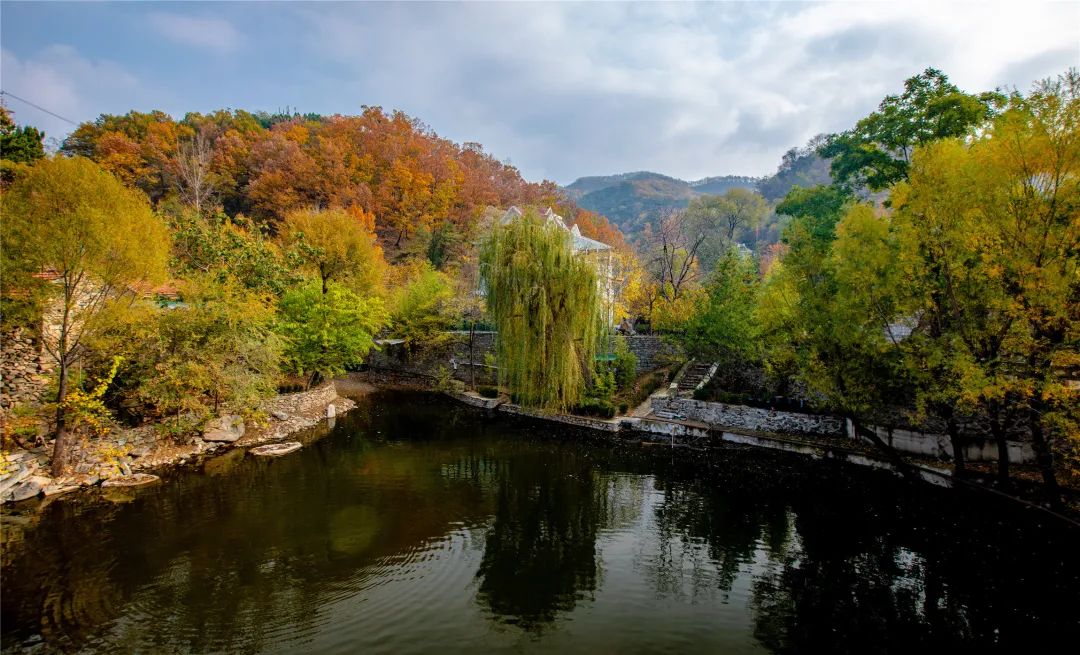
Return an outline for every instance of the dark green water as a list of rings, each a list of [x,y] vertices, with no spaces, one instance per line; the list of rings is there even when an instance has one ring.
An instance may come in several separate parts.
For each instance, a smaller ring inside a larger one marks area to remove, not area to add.
[[[2,574],[3,650],[170,653],[183,652],[469,653],[490,651],[625,652],[1017,652],[1054,652],[1080,644],[1080,537],[986,497],[913,486],[856,469],[753,451],[727,451],[691,458],[661,448],[612,447],[539,426],[489,419],[433,396],[386,392],[366,399],[327,436],[296,454],[268,462],[236,452],[127,497],[56,501],[37,515],[6,516]]]

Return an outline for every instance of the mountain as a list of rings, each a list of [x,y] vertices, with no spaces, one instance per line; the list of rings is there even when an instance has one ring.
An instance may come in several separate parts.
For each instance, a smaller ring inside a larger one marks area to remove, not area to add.
[[[625,234],[631,237],[665,211],[685,208],[693,198],[708,195],[721,195],[733,188],[741,187],[758,191],[771,203],[779,202],[795,184],[805,187],[830,183],[829,162],[817,155],[815,147],[811,144],[805,148],[792,148],[784,157],[776,173],[767,177],[759,178],[732,175],[709,177],[694,181],[687,181],[648,171],[641,171],[612,175],[582,177],[563,188],[567,195],[583,208],[604,215]]]
[[[736,176],[711,177],[691,182],[647,171],[641,171],[614,175],[582,177],[563,189],[581,207],[604,215],[627,235],[637,234],[646,223],[653,220],[666,210],[685,208],[693,198],[705,195],[721,194],[734,187],[754,188],[755,178]]]

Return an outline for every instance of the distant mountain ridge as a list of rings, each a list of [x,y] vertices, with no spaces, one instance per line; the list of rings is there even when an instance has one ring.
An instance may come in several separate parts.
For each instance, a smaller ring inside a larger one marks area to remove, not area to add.
[[[626,234],[638,233],[646,223],[665,210],[685,208],[694,197],[723,194],[731,188],[740,187],[754,189],[759,179],[745,176],[716,176],[693,181],[688,181],[648,171],[638,171],[613,175],[581,177],[563,189],[582,208],[602,214],[615,224]]]
[[[829,162],[819,157],[812,148],[790,150],[774,175],[759,178],[735,175],[715,176],[689,181],[649,171],[638,171],[611,175],[581,177],[562,189],[582,208],[602,214],[629,236],[639,233],[646,223],[653,220],[663,211],[685,208],[693,198],[708,195],[721,195],[733,188],[745,188],[759,191],[769,202],[778,202],[795,184],[805,187],[830,183]]]

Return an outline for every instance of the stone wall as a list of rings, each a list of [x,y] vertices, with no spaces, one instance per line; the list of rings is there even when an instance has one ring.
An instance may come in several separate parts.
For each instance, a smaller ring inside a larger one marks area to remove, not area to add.
[[[436,351],[430,351],[417,355],[407,356],[403,344],[387,344],[369,354],[366,363],[372,369],[432,377],[438,375],[439,369],[444,368],[460,381],[469,381],[472,368],[476,369],[477,384],[494,384],[497,370],[486,362],[494,357],[496,333],[492,331],[476,331],[473,336],[473,351],[470,357],[470,333],[466,331],[451,332],[452,339],[449,345]],[[673,359],[682,356],[677,347],[654,335],[616,336],[615,338],[625,342],[628,348],[638,358],[638,374],[650,372],[667,364]]]
[[[23,328],[19,328],[0,336],[0,413],[6,413],[15,405],[20,403],[35,404],[42,402],[48,382],[48,373],[51,369],[50,361],[42,349],[39,338],[30,331]]]
[[[638,364],[637,368],[638,374],[647,373],[662,367],[674,360],[684,358],[681,350],[675,345],[664,340],[660,336],[650,335],[635,335],[631,336],[617,336],[616,339],[625,342],[628,348],[637,358]]]
[[[840,417],[768,410],[744,406],[674,397],[653,397],[652,402],[653,412],[666,412],[678,417],[719,427],[782,434],[836,437],[845,437],[845,422]]]
[[[877,426],[870,426],[881,439],[897,450],[904,452],[950,460],[953,454],[952,443],[947,434],[906,429],[888,428]],[[998,448],[996,442],[991,439],[968,433],[963,433],[965,458],[970,462],[998,461]],[[1009,459],[1013,463],[1030,463],[1036,460],[1031,442],[1009,440],[1007,444]],[[849,438],[856,439],[853,428],[848,424],[847,431]]]
[[[369,354],[366,363],[372,369],[430,377],[436,377],[443,368],[458,380],[469,381],[474,367],[477,384],[493,384],[496,376],[496,368],[486,363],[489,353],[493,358],[495,354],[495,332],[479,331],[473,333],[473,345],[470,353],[470,333],[466,331],[451,332],[452,338],[448,345],[439,349],[409,356],[401,344],[387,344]]]

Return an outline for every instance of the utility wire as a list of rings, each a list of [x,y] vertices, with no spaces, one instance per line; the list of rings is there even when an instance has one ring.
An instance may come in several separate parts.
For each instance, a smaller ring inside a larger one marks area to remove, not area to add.
[[[54,117],[76,126],[80,125],[77,122],[55,113],[36,104],[4,90],[0,90],[0,99],[4,96],[8,96],[26,104]]]

